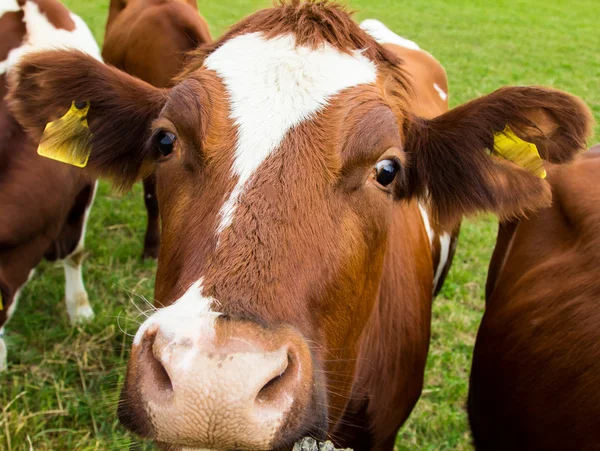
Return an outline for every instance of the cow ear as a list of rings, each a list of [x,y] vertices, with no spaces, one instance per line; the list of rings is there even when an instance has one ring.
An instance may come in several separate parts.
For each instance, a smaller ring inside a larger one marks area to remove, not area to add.
[[[158,116],[166,101],[166,92],[98,61],[82,52],[74,51],[50,51],[28,55],[10,72],[8,104],[14,116],[34,139],[42,141],[40,154],[50,155],[57,149],[71,149],[83,155],[80,166],[85,165],[97,175],[111,179],[119,186],[129,186],[151,169],[159,154],[145,145],[149,138],[152,121]]]
[[[438,223],[450,226],[459,221],[462,216],[481,211],[493,212],[503,219],[515,217],[548,205],[551,201],[551,189],[544,178],[543,160],[554,163],[563,163],[573,158],[578,151],[585,149],[587,138],[591,135],[593,121],[590,111],[580,99],[559,91],[536,87],[509,87],[472,101],[431,120],[416,119],[410,123],[406,132],[405,148],[409,156],[408,183],[409,195],[428,199]]]

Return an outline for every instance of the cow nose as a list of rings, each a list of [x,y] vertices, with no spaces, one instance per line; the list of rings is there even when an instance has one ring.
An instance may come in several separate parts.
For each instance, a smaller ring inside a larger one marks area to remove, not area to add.
[[[267,331],[255,325],[229,323],[211,340],[199,333],[184,333],[156,324],[145,331],[135,357],[139,402],[143,405],[155,439],[162,443],[212,449],[271,449],[278,433],[284,424],[308,403],[312,381],[312,364],[309,350],[301,336],[290,329],[274,332]]]

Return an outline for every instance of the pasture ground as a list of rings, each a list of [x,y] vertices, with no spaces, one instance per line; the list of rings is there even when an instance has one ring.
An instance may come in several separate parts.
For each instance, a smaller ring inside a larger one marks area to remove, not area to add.
[[[131,438],[117,423],[114,410],[133,334],[148,308],[143,298],[152,299],[154,263],[139,262],[145,219],[140,186],[122,197],[103,182],[91,215],[87,238],[86,283],[97,318],[92,324],[71,329],[62,300],[64,279],[60,265],[43,263],[24,292],[17,313],[5,332],[9,349],[9,372],[0,376],[0,450],[97,450],[128,449]],[[596,119],[600,119],[600,53],[598,49],[600,3],[596,0],[522,0],[478,2],[467,0],[351,0],[351,6],[358,10],[357,19],[378,18],[400,34],[415,41],[438,58],[448,71],[452,106],[510,84],[537,84],[553,86],[581,96],[593,109]],[[470,360],[476,332],[484,307],[483,293],[486,272],[495,237],[496,225],[494,218],[484,217],[464,223],[458,252],[448,281],[434,304],[431,346],[423,395],[411,417],[399,433],[397,450],[471,450],[465,407]],[[214,37],[220,35],[227,26],[260,7],[269,5],[269,0],[201,0],[200,9],[211,25]],[[109,0],[65,0],[68,6],[85,19],[101,43]],[[157,64],[166,64],[157,54]]]

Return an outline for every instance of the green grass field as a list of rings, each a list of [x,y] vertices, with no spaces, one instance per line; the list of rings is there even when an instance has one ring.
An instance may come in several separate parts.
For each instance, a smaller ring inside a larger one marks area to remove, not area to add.
[[[86,283],[97,318],[92,324],[71,329],[62,300],[64,280],[61,265],[43,263],[23,294],[19,307],[5,334],[9,350],[9,372],[0,376],[0,450],[128,449],[131,438],[118,423],[114,412],[132,337],[148,308],[142,297],[152,300],[154,264],[139,262],[145,219],[140,186],[122,197],[102,182],[91,216],[87,238]],[[452,106],[508,84],[537,84],[553,86],[583,97],[600,120],[600,60],[598,22],[600,3],[596,0],[525,0],[474,2],[467,0],[351,0],[358,19],[375,17],[436,56],[448,71]],[[397,438],[398,450],[471,450],[465,407],[469,369],[474,338],[484,308],[483,287],[496,232],[495,219],[486,217],[464,223],[458,253],[442,294],[435,300],[431,344],[425,386],[420,402]],[[240,18],[267,4],[269,0],[202,0],[199,5],[215,37]],[[85,19],[101,43],[109,0],[66,0],[68,6]]]

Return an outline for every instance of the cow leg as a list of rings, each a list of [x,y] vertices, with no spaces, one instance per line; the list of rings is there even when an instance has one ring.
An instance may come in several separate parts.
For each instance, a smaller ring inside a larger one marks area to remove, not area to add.
[[[155,260],[158,256],[160,241],[159,210],[156,189],[156,177],[154,173],[143,179],[144,195],[144,200],[147,212],[148,220],[143,252],[142,259],[151,258]]]
[[[84,257],[84,245],[86,229],[89,216],[97,188],[97,182],[92,186],[86,187],[77,198],[73,211],[81,212],[83,217],[79,219],[80,226],[78,229],[79,235],[77,245],[73,251],[63,259],[63,264],[65,275],[65,299],[67,311],[72,325],[88,321],[93,318],[94,314],[84,285],[82,271],[82,264]]]
[[[66,286],[65,293],[65,299],[67,311],[70,319],[71,324],[75,324],[85,322],[93,318],[94,314],[88,298],[83,281],[82,272],[82,264],[84,251],[82,247],[80,250],[68,256],[63,262]]]
[[[6,325],[14,313],[16,309],[21,292],[23,288],[26,284],[33,276],[35,272],[35,269],[32,269],[29,274],[27,281],[16,291],[11,302],[9,299],[3,299],[4,306],[8,306],[3,320],[0,319],[2,322],[0,325],[0,373],[5,371],[7,368],[7,349],[6,344],[4,340],[4,329]]]
[[[7,352],[6,345],[3,338],[4,336],[4,327],[0,327],[0,373],[6,371],[7,367]]]

